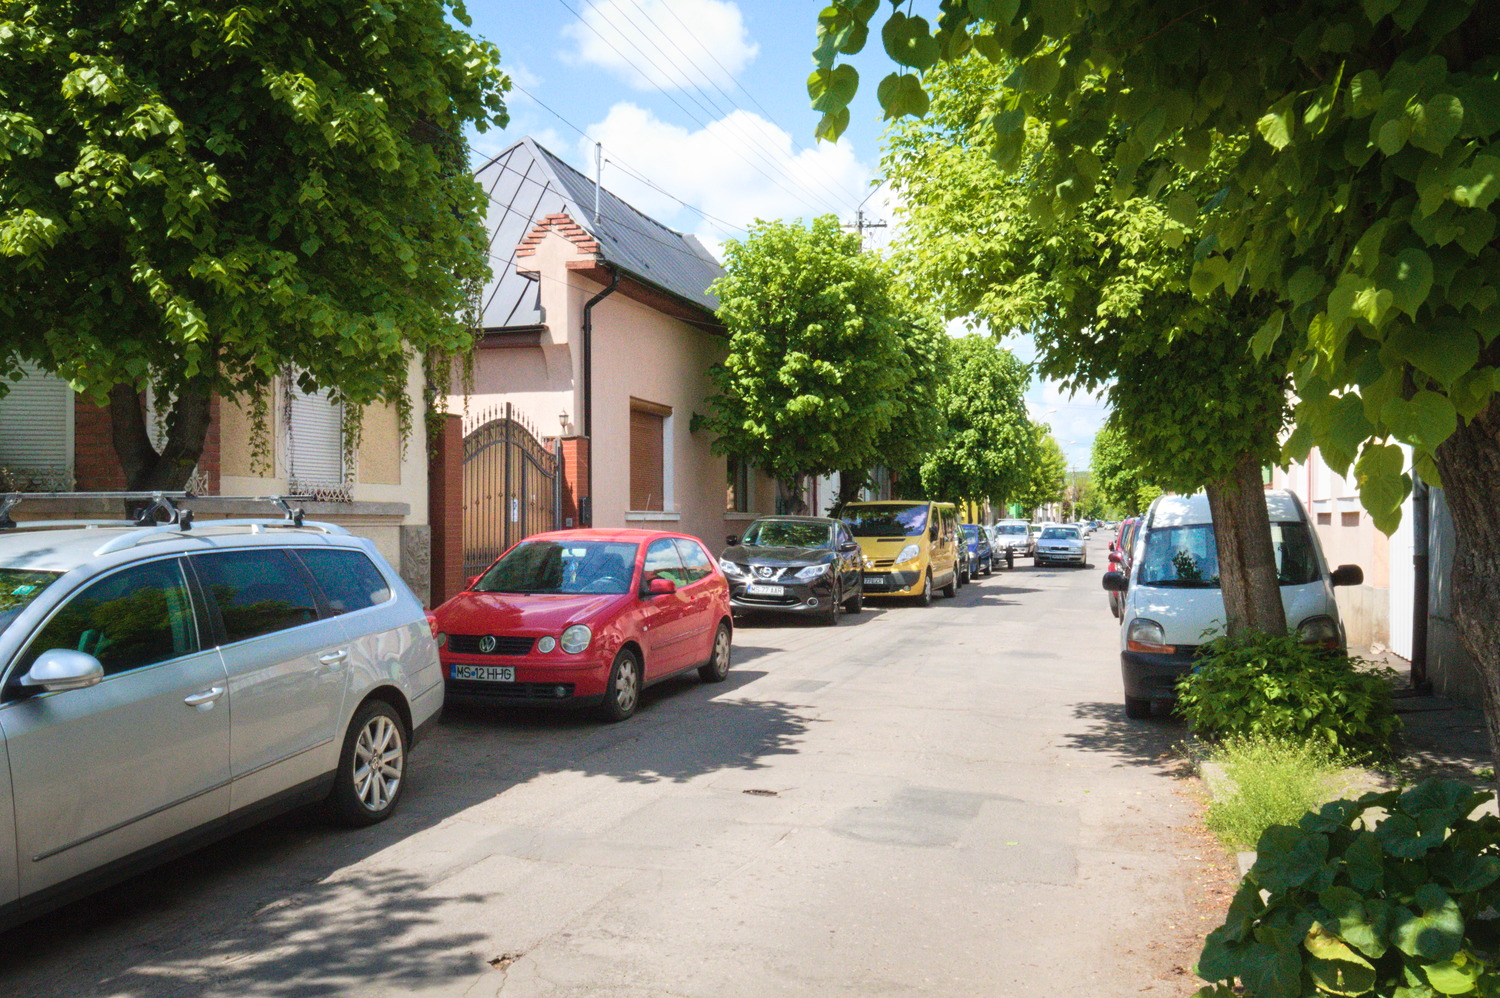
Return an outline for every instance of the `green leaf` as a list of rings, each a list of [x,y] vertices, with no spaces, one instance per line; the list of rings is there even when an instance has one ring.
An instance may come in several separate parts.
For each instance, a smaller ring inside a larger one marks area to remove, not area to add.
[[[807,80],[807,89],[812,101],[812,109],[826,113],[833,112],[846,107],[852,100],[857,92],[859,77],[857,70],[850,64],[841,64],[831,69],[816,68]]]
[[[1458,98],[1450,94],[1438,94],[1429,99],[1422,107],[1421,123],[1412,133],[1410,142],[1417,147],[1436,154],[1441,154],[1460,131],[1464,115],[1463,105]]]
[[[1382,408],[1381,419],[1398,440],[1432,452],[1457,429],[1457,414],[1452,402],[1448,398],[1431,391],[1421,391],[1408,401],[1398,397],[1390,399]]]
[[[1393,444],[1367,443],[1354,467],[1362,505],[1370,514],[1377,528],[1388,534],[1399,525],[1402,505],[1410,490],[1410,480],[1404,473],[1405,460],[1402,450]],[[1388,818],[1381,826],[1381,832],[1395,822],[1396,818]]]
[[[1395,280],[1393,288],[1395,306],[1412,318],[1416,318],[1417,309],[1425,302],[1433,284],[1433,264],[1430,256],[1420,248],[1409,247],[1397,254]]]
[[[1227,268],[1227,261],[1224,257],[1215,255],[1205,258],[1194,267],[1189,282],[1190,289],[1196,297],[1205,297],[1223,282]]]
[[[1453,960],[1423,965],[1422,971],[1433,988],[1446,995],[1459,995],[1471,993],[1476,987],[1479,979],[1484,970],[1484,965],[1468,957],[1465,953],[1459,952]]]
[[[815,138],[832,142],[837,140],[848,127],[850,120],[850,110],[845,107],[833,112],[825,112],[815,129]]]
[[[887,54],[898,64],[923,71],[935,65],[940,53],[938,42],[931,36],[929,23],[922,16],[910,16],[897,12],[891,14],[882,29],[882,40]]]
[[[1257,845],[1257,860],[1249,876],[1262,888],[1275,894],[1301,886],[1322,870],[1327,857],[1328,838],[1320,834],[1309,834],[1292,827],[1279,825],[1268,828],[1262,835]]]
[[[1420,909],[1420,914],[1409,911],[1398,913],[1392,940],[1403,953],[1430,961],[1447,961],[1452,959],[1462,947],[1464,923],[1457,904],[1436,884],[1424,884],[1416,889],[1415,900]]]
[[[1294,96],[1288,96],[1279,101],[1264,115],[1257,122],[1257,130],[1266,141],[1275,149],[1284,149],[1292,142],[1294,126],[1292,115]]]
[[[1282,310],[1278,309],[1271,314],[1252,338],[1251,345],[1252,352],[1257,359],[1263,359],[1268,355],[1281,335],[1285,320],[1285,314]]]
[[[1348,90],[1348,109],[1351,116],[1357,118],[1366,117],[1374,113],[1380,108],[1383,97],[1382,85],[1379,74],[1375,70],[1365,69],[1351,78]]]
[[[1358,891],[1347,887],[1333,887],[1319,893],[1319,902],[1332,916],[1335,922],[1330,927],[1335,934],[1368,958],[1378,959],[1386,952],[1392,911],[1386,901],[1373,897],[1367,898]]]
[[[892,73],[882,80],[877,89],[878,99],[884,110],[884,117],[888,120],[908,115],[918,117],[925,115],[929,107],[929,98],[922,86],[918,77],[912,74],[898,74]]]
[[[969,11],[976,18],[989,21],[1003,26],[1012,24],[1019,9],[1020,0],[969,0]]]
[[[1393,156],[1405,146],[1413,131],[1413,124],[1410,118],[1403,116],[1384,122],[1379,128],[1375,137],[1375,143],[1386,156]]]
[[[1453,201],[1463,207],[1485,209],[1500,195],[1500,158],[1489,155],[1478,155],[1467,168],[1456,172],[1452,196]]]
[[[1473,369],[1479,360],[1480,346],[1477,336],[1460,322],[1432,323],[1425,327],[1405,324],[1394,330],[1384,346],[1396,359],[1406,362],[1446,386],[1453,384],[1459,377]]]

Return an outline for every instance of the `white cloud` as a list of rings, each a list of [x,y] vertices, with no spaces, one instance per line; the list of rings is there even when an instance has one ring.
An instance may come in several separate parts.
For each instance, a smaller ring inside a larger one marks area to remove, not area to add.
[[[582,11],[581,20],[564,28],[562,33],[576,44],[575,50],[561,54],[565,61],[595,65],[617,74],[635,89],[664,91],[727,85],[758,54],[758,47],[748,36],[739,7],[728,0],[591,0]]]
[[[684,209],[677,198],[732,226],[746,227],[757,219],[794,218],[847,210],[868,187],[871,169],[856,158],[851,144],[844,142],[797,150],[789,133],[756,115],[739,110],[700,129],[691,131],[658,119],[652,112],[630,103],[615,104],[603,121],[588,128],[590,140],[578,144],[578,160],[592,164],[594,140],[603,143],[606,160],[604,186],[647,214],[667,224],[693,232],[713,247],[728,238],[742,238],[744,233]],[[651,185],[630,174],[639,172]]]

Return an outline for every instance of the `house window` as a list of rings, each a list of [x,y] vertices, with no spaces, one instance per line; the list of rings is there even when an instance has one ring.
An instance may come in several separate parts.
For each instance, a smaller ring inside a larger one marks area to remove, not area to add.
[[[7,383],[8,392],[0,401],[0,488],[43,491],[67,491],[73,487],[74,395],[68,383],[27,362],[21,362],[22,380]]]
[[[744,513],[750,510],[750,485],[749,462],[740,457],[730,457],[727,462],[727,490],[726,511]]]
[[[666,511],[669,507],[667,494],[670,483],[669,451],[665,444],[671,413],[670,407],[631,398],[630,411],[630,511]]]
[[[325,500],[348,500],[350,485],[344,458],[344,409],[329,390],[310,394],[300,390],[292,376],[284,378],[284,406],[288,487],[292,492],[309,494]]]

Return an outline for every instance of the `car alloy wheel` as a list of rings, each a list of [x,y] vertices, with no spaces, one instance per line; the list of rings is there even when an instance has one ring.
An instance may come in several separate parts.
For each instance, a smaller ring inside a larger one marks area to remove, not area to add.
[[[327,801],[334,817],[345,825],[364,826],[384,820],[393,810],[403,791],[407,741],[404,723],[393,707],[383,701],[371,700],[362,705],[356,713],[347,732],[333,789]]]

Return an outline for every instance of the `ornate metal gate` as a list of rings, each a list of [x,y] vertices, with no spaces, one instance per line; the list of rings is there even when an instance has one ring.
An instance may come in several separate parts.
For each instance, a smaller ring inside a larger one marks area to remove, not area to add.
[[[560,440],[548,447],[507,403],[504,408],[488,411],[471,420],[474,428],[464,435],[463,482],[463,538],[465,578],[476,575],[514,543],[530,535],[559,528],[561,520]]]

